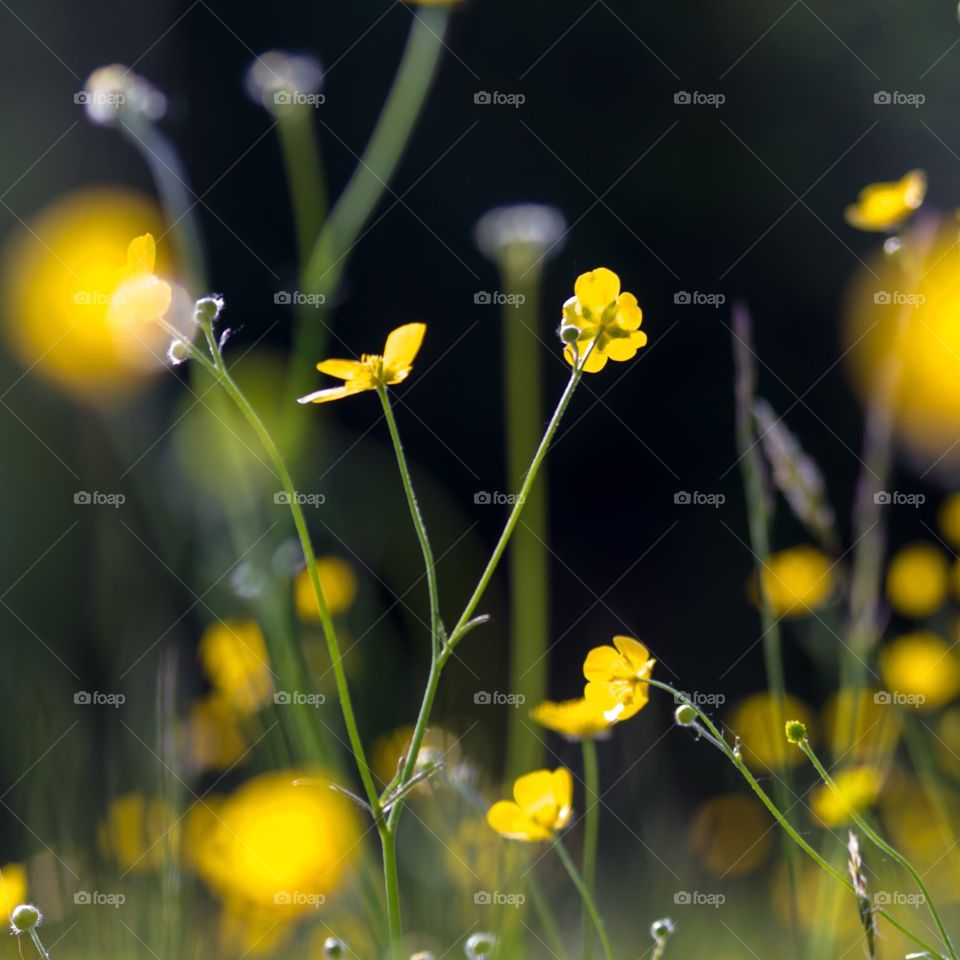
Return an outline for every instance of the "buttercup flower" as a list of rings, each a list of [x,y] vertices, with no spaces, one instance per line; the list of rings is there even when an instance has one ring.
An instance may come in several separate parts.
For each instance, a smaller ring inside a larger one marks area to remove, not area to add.
[[[559,702],[545,701],[530,711],[530,716],[535,722],[548,729],[560,734],[569,740],[579,740],[595,738],[608,734],[611,724],[604,715],[593,703],[581,698]]]
[[[921,542],[904,547],[896,553],[890,563],[887,574],[886,587],[887,598],[896,612],[911,618],[922,618],[936,611],[946,600],[949,584],[949,572],[947,558],[940,550],[931,544]]]
[[[553,771],[539,770],[520,777],[515,781],[513,791],[514,801],[499,801],[490,808],[487,815],[488,824],[498,833],[506,838],[530,842],[549,840],[570,821],[572,813],[572,777],[570,771],[562,767]]]
[[[27,874],[25,868],[20,863],[8,863],[0,867],[0,916],[9,917],[14,908],[25,900],[27,895]]]
[[[846,207],[845,218],[851,226],[867,231],[886,231],[897,227],[921,205],[925,197],[927,184],[926,175],[922,170],[912,170],[898,181],[873,183],[861,190],[857,203]]]
[[[575,283],[575,295],[564,304],[561,336],[566,342],[564,356],[568,363],[583,362],[583,371],[593,373],[603,369],[609,359],[622,362],[631,359],[647,342],[647,334],[639,330],[642,320],[642,311],[632,293],[621,293],[620,277],[609,269],[601,267],[579,276]],[[576,353],[573,345],[567,338],[573,336],[576,346]],[[586,361],[575,359],[586,355]]]
[[[585,678],[589,681],[584,688],[584,698],[611,723],[628,719],[641,710],[649,700],[649,685],[645,682],[651,675],[656,661],[650,657],[647,648],[635,639],[624,636],[614,636],[612,646],[607,645],[593,648],[586,657],[583,670]]]
[[[834,590],[835,582],[830,558],[821,551],[811,546],[798,546],[771,555],[761,573],[761,582],[774,614],[786,617],[803,616],[823,606],[829,599]]]
[[[329,611],[333,616],[351,607],[357,591],[357,581],[352,567],[344,560],[335,556],[323,556],[316,559],[318,573]],[[305,569],[297,577],[294,589],[297,612],[302,619],[317,622],[320,618],[319,608],[309,571]]]
[[[98,824],[98,839],[101,850],[126,871],[139,871],[160,867],[177,852],[179,836],[179,824],[174,809],[164,800],[133,792],[115,798],[110,802],[105,818]]]
[[[835,790],[825,784],[821,785],[812,795],[811,806],[814,813],[825,826],[832,827],[840,826],[850,821],[853,815],[861,813],[876,802],[880,788],[880,779],[876,771],[869,767],[863,766],[841,771],[834,776]]]
[[[912,698],[901,702],[923,709],[934,709],[944,705],[960,695],[960,660],[950,646],[940,637],[930,631],[917,631],[899,637],[880,651],[879,658],[880,671],[888,690],[893,692],[899,698]]]
[[[215,689],[241,713],[252,713],[269,703],[274,690],[266,642],[261,629],[255,621],[226,620],[213,623],[204,633],[200,642],[199,653],[206,673]]]
[[[321,403],[349,396],[353,394],[399,383],[406,379],[412,369],[412,364],[420,348],[427,326],[422,323],[410,323],[395,329],[388,335],[383,355],[362,355],[360,360],[330,359],[317,364],[317,370],[345,381],[343,386],[316,391],[298,399],[298,403]]]

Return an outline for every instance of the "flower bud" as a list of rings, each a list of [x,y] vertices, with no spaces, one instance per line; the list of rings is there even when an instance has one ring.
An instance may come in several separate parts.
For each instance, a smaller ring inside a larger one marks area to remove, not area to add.
[[[494,954],[497,944],[497,940],[494,934],[487,932],[479,932],[471,935],[467,940],[464,949],[467,960],[487,960]]]
[[[495,208],[483,215],[475,226],[475,240],[479,249],[491,260],[498,263],[508,260],[515,262],[532,264],[559,250],[567,228],[565,219],[559,210],[551,206],[536,204],[521,204]]]
[[[786,722],[785,727],[786,738],[790,743],[798,745],[807,740],[807,730],[806,726],[803,722],[796,720],[791,720]]]
[[[320,62],[311,56],[291,54],[283,51],[274,50],[257,57],[248,69],[245,82],[248,96],[274,114],[289,113],[304,97],[318,103],[323,101],[322,95],[317,94],[323,85],[324,72]]]
[[[211,324],[216,321],[224,306],[224,298],[214,295],[199,299],[196,303],[194,309],[194,318],[197,323],[201,325]]]
[[[335,937],[328,937],[323,941],[322,952],[324,960],[339,960],[347,956],[348,950],[344,941]]]
[[[691,726],[697,722],[697,712],[694,707],[687,703],[683,703],[674,711],[675,722],[680,726]]]
[[[151,122],[160,119],[166,111],[166,97],[147,81],[122,64],[114,64],[95,70],[88,78],[84,90],[76,95],[75,100],[83,105],[89,120],[97,125],[114,126],[118,124],[123,114],[139,116]]]
[[[21,933],[30,931],[39,926],[42,921],[42,915],[39,909],[35,906],[31,904],[22,904],[14,908],[10,916],[10,920],[12,929],[15,933]]]
[[[650,932],[653,939],[660,945],[667,940],[669,936],[675,932],[676,927],[673,921],[669,918],[665,917],[654,921],[651,925]]]
[[[167,352],[167,356],[170,363],[175,366],[179,365],[189,359],[191,347],[186,341],[179,339],[174,339],[170,344]]]
[[[559,331],[560,339],[565,343],[574,343],[579,339],[581,332],[578,327],[570,324],[562,324]]]
[[[410,960],[435,960],[435,955],[429,951],[418,951],[410,956]]]

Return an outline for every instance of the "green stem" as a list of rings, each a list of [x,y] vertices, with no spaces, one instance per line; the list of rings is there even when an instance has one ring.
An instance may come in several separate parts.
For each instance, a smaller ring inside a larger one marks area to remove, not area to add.
[[[297,495],[295,486],[284,459],[266,427],[245,395],[227,371],[211,334],[204,323],[204,329],[214,357],[214,363],[203,360],[218,378],[223,388],[237,406],[259,439],[275,468],[286,495],[319,609],[323,632],[331,662],[342,713],[352,751],[360,778],[379,828],[384,824],[379,797],[361,740],[337,637],[318,572],[316,558],[305,517]],[[194,356],[201,356],[200,351],[194,350]]]
[[[704,738],[716,746],[738,770],[755,794],[794,843],[810,858],[842,885],[855,894],[853,885],[849,878],[830,864],[797,832],[762,788],[745,764],[738,752],[731,748],[719,730],[707,715],[688,697],[670,685],[652,678],[647,681],[652,686],[671,694],[676,702],[685,704],[692,708],[709,736]],[[886,911],[875,907],[873,913],[883,918],[920,948],[928,952],[937,960],[946,960],[940,952],[936,950],[903,925]]]
[[[599,825],[599,774],[596,743],[592,738],[584,738],[582,743],[585,795],[584,827],[583,870],[584,882],[591,897],[595,897],[596,881],[596,871]],[[587,922],[589,918],[584,907],[583,926],[583,941],[582,954],[583,960],[589,960],[592,952],[592,938],[587,935]]]
[[[540,271],[526,266],[529,257],[512,256],[508,247],[500,267],[508,300],[503,308],[507,490],[520,483],[536,449],[544,419],[542,393],[542,350],[538,332]],[[509,690],[531,705],[546,699],[549,637],[549,583],[547,479],[543,470],[538,484],[532,489],[525,505],[524,522],[514,535],[509,553],[510,605],[510,649]],[[543,765],[543,742],[529,726],[522,710],[511,711],[508,721],[506,773],[509,780]]]
[[[762,645],[767,680],[773,695],[775,729],[782,730],[786,720],[785,711],[786,687],[779,620],[774,611],[764,584],[770,553],[769,535],[772,498],[754,425],[753,406],[756,388],[756,371],[752,342],[752,324],[746,308],[738,304],[733,315],[736,411],[736,437],[745,493],[752,550],[756,563],[757,591],[761,615]],[[779,806],[786,807],[792,794],[792,777],[782,751],[777,753],[779,761],[773,789]],[[797,865],[793,848],[788,844],[785,851],[790,892],[791,915],[796,923]]]
[[[946,947],[952,960],[956,960],[956,954],[950,937],[922,877],[909,860],[880,836],[857,811],[850,809],[851,818],[865,836],[870,840],[884,853],[900,864],[911,876],[920,890],[943,943]],[[843,795],[811,746],[805,738],[798,745],[810,761],[826,785],[842,800]]]
[[[383,859],[384,881],[386,893],[390,946],[390,950],[393,960],[401,960],[400,942],[402,937],[402,928],[396,846],[396,832],[388,827],[383,827],[380,832]]]
[[[45,958],[45,960],[50,960],[50,956],[43,946],[38,934],[35,928],[31,928],[29,932],[32,941],[41,957]]]
[[[574,368],[569,381],[552,416],[528,471],[496,547],[472,595],[452,632],[441,648],[439,656],[433,661],[405,764],[403,782],[412,774],[426,731],[438,688],[443,668],[455,650],[457,643],[471,628],[471,618],[486,590],[522,513],[526,498],[535,481],[553,438],[582,376],[582,369]],[[402,808],[402,801],[398,801],[390,810],[390,823],[395,824]]]
[[[277,114],[277,127],[295,222],[297,242],[301,270],[304,269],[315,239],[321,230],[327,211],[327,199],[318,140],[312,121],[313,107],[301,105]]]
[[[593,897],[576,868],[569,854],[559,838],[555,838],[553,844],[570,878],[580,895],[586,910],[600,939],[606,960],[614,960],[614,955],[604,923],[598,911]]]
[[[426,572],[430,609],[431,637],[431,654],[433,661],[438,658],[440,650],[440,621],[438,588],[435,562],[426,527],[415,493],[410,472],[386,387],[381,385],[377,391],[380,398],[397,461],[404,491],[423,557]]]

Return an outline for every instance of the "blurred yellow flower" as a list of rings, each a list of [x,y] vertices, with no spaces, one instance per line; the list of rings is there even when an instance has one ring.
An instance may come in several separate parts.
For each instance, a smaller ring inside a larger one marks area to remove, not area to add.
[[[656,661],[651,658],[646,647],[635,639],[624,636],[614,636],[612,646],[606,645],[594,648],[587,655],[583,668],[584,676],[588,681],[584,689],[584,699],[610,723],[626,720],[640,711],[649,700],[649,686],[645,681],[649,679]]]
[[[854,814],[861,814],[875,803],[879,795],[881,783],[879,776],[875,770],[866,766],[861,766],[842,770],[833,776],[836,790],[823,783],[813,793],[811,799],[811,807],[815,815],[824,826],[831,827],[841,826],[849,822]]]
[[[571,342],[567,342],[563,357],[573,366],[576,356],[582,357],[589,351],[583,369],[591,373],[601,371],[609,360],[624,361],[631,359],[647,342],[647,335],[639,329],[642,321],[642,311],[634,294],[621,292],[620,277],[604,266],[578,276],[575,285],[575,295],[566,301],[563,307],[563,328],[576,331],[577,355]]]
[[[899,440],[915,458],[918,473],[934,466],[945,476],[956,475],[960,451],[955,439],[960,431],[960,379],[956,374],[960,345],[960,254],[956,222],[945,221],[931,239],[929,227],[912,229],[905,239],[902,255],[891,256],[878,252],[854,278],[847,297],[844,345],[858,395],[865,403],[872,402],[881,389],[892,403],[893,422]],[[891,390],[891,369],[896,377]]]
[[[528,842],[548,840],[568,823],[572,814],[572,777],[569,770],[562,767],[553,771],[540,770],[521,776],[515,781],[513,789],[514,801],[498,801],[488,811],[487,822],[495,831],[506,838]]]
[[[946,600],[948,589],[948,562],[946,556],[932,544],[918,542],[900,549],[892,558],[888,568],[886,582],[886,595],[893,609],[898,613],[911,618],[922,618],[936,611]]]
[[[888,231],[898,226],[922,204],[926,194],[927,182],[925,173],[921,170],[911,170],[898,181],[873,183],[861,190],[857,203],[846,207],[845,218],[851,226],[867,231]]]
[[[563,736],[569,740],[580,740],[600,737],[609,734],[611,723],[594,704],[584,698],[558,702],[544,701],[530,711],[530,717],[538,724]]]
[[[788,746],[784,733],[784,723],[786,718],[799,721],[806,726],[808,738],[813,741],[813,725],[811,711],[801,700],[789,694],[784,697],[783,716],[778,718],[775,697],[765,690],[747,697],[736,705],[730,716],[730,727],[739,739],[744,760],[751,768],[760,770],[798,765],[804,758],[800,751]]]
[[[846,687],[833,695],[823,709],[821,728],[828,743],[833,757],[879,763],[890,761],[901,731],[902,717],[899,711],[889,709],[884,692],[871,688],[859,688],[854,691]]]
[[[0,867],[0,916],[9,920],[10,915],[14,908],[27,900],[28,885],[26,869],[20,863],[8,863]]]
[[[137,871],[161,867],[177,854],[179,843],[179,825],[175,812],[169,803],[159,798],[146,796],[136,791],[116,797],[110,802],[105,818],[98,824],[98,837],[101,851],[124,870]]]
[[[316,364],[318,371],[345,381],[343,386],[316,391],[298,399],[298,403],[321,403],[399,383],[406,379],[412,369],[413,362],[420,349],[427,326],[422,323],[410,323],[395,329],[387,337],[383,355],[362,355],[361,360],[329,359]]]
[[[947,543],[955,547],[960,547],[960,493],[953,493],[942,501],[939,507],[937,515],[937,522],[940,532]]]
[[[758,801],[744,794],[730,793],[715,797],[701,804],[691,822],[688,835],[690,846],[710,874],[719,877],[731,877],[742,876],[752,872],[764,863],[770,852],[773,839],[769,816]]]
[[[950,706],[944,710],[936,722],[936,735],[933,739],[932,745],[935,751],[940,767],[954,778],[960,778],[960,706]]]
[[[246,713],[255,712],[271,701],[274,689],[268,653],[264,636],[256,621],[227,620],[214,622],[205,631],[200,641],[199,654],[205,671],[215,690],[222,694],[237,709]]]
[[[351,565],[340,557],[332,556],[323,556],[316,559],[319,577],[330,614],[336,615],[348,609],[354,601],[357,590],[356,576]],[[309,571],[305,569],[298,576],[295,582],[295,603],[298,614],[303,619],[309,621],[319,621],[319,608],[310,577]]]
[[[187,722],[180,727],[180,734],[184,744],[184,750],[191,770],[197,772],[205,770],[225,771],[238,763],[247,749],[247,739],[240,725],[240,714],[232,702],[221,693],[215,692],[193,703]]]
[[[762,570],[761,577],[764,591],[775,614],[784,617],[794,617],[803,616],[825,605],[833,593],[835,586],[832,560],[821,551],[809,545],[801,545],[772,554]]]
[[[16,356],[26,366],[72,394],[104,402],[144,385],[144,373],[164,368],[171,337],[165,325],[172,327],[185,338],[191,336],[192,312],[187,293],[154,276],[156,252],[153,236],[165,232],[156,206],[141,195],[120,189],[91,189],[68,195],[48,207],[12,239],[4,254],[0,280],[4,294],[5,333]],[[161,273],[169,272],[169,264],[161,264]]]
[[[898,637],[881,649],[878,659],[881,674],[894,701],[922,709],[935,709],[953,700],[960,692],[960,659],[954,649],[939,636],[929,631],[916,631]]]
[[[198,848],[191,853],[201,877],[228,904],[275,911],[275,919],[294,918],[317,908],[340,887],[348,871],[360,857],[362,833],[356,808],[350,800],[319,782],[330,779],[322,772],[289,770],[261,774],[218,803],[212,815],[203,816],[199,822],[207,824],[205,832],[196,831]],[[311,784],[296,786],[293,781],[305,777]]]

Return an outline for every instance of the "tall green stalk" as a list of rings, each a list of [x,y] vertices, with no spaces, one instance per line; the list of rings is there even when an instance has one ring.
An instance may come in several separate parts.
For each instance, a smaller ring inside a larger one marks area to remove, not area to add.
[[[596,896],[596,870],[598,846],[600,804],[598,759],[595,739],[587,737],[582,740],[582,753],[584,773],[585,802],[584,817],[583,874],[584,883],[591,897]],[[588,934],[588,913],[584,906],[582,960],[590,960],[592,949],[592,939]]]
[[[518,261],[507,246],[503,256],[502,275],[507,296],[503,310],[507,490],[519,485],[537,447],[543,421],[542,378],[542,347],[538,330],[540,270],[526,268],[526,256]],[[511,542],[509,561],[510,595],[510,649],[509,691],[522,702],[532,706],[544,700],[547,690],[549,627],[549,577],[547,479],[544,469],[539,483],[532,488],[525,506],[524,520]],[[510,711],[508,726],[506,773],[509,780],[543,764],[543,742],[525,722],[522,710]]]
[[[588,888],[576,868],[571,857],[559,838],[555,838],[553,845],[570,878],[581,897],[585,909],[601,942],[604,954],[606,960],[614,960],[614,953],[602,918],[599,913],[592,893]]]

